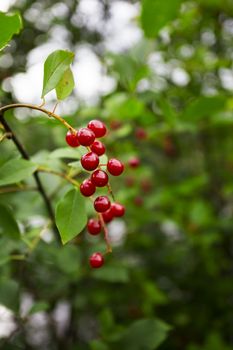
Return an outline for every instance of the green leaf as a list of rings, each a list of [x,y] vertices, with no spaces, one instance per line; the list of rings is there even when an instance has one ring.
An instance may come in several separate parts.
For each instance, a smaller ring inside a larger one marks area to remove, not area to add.
[[[45,311],[49,309],[49,304],[47,302],[41,301],[40,302],[36,302],[31,308],[32,309],[30,309],[28,314],[30,315],[34,314],[38,312]]]
[[[93,350],[108,350],[109,348],[105,343],[100,340],[94,340],[90,342],[90,349]]]
[[[0,224],[0,234],[7,236],[10,238],[15,239],[19,239],[20,237],[20,233],[18,225],[13,215],[13,212],[7,207],[0,204],[0,219],[1,217]]]
[[[84,153],[85,155],[86,150],[75,149],[67,148],[69,147],[65,147],[63,148],[59,148],[54,151],[50,153],[49,158],[54,158],[52,159],[59,158],[66,158],[75,159],[79,159],[81,158]]]
[[[10,160],[5,163],[4,163],[2,167],[0,167],[0,186],[7,185],[19,182],[25,179],[31,175],[36,171],[37,167],[35,164],[27,160],[21,159],[12,159],[14,160]]]
[[[0,12],[0,50],[6,46],[11,39],[14,34],[18,34],[22,28],[22,21],[21,17],[19,13],[9,14],[5,14],[7,13]]]
[[[56,88],[63,77],[64,73],[66,72],[70,65],[73,61],[74,57],[74,53],[69,51],[59,50],[57,50],[50,54],[47,58],[44,64],[44,73],[42,97],[44,97],[47,93]]]
[[[155,37],[162,28],[177,17],[182,0],[161,1],[159,0],[143,0],[142,5],[141,21],[142,27],[146,36],[151,38]]]
[[[18,283],[13,280],[11,280],[3,278],[3,279],[0,280],[0,304],[2,304],[8,308],[12,310],[17,311],[19,306],[19,287]]]
[[[198,98],[188,105],[184,113],[183,118],[186,120],[198,121],[205,117],[210,117],[226,107],[227,99],[223,96],[219,96],[209,97],[203,96],[199,98]]]
[[[68,68],[64,73],[61,79],[56,87],[56,91],[57,97],[59,100],[62,100],[68,97],[72,92],[75,85],[73,74],[70,68]]]
[[[56,224],[60,233],[63,245],[69,241],[82,231],[85,226],[87,222],[87,216],[85,208],[85,201],[83,197],[77,189],[72,189],[61,199],[57,205],[56,210]]]
[[[124,267],[120,266],[103,266],[102,268],[97,270],[93,271],[93,277],[97,278],[98,279],[114,283],[118,282],[119,283],[127,283],[129,280],[129,274],[128,270]]]
[[[119,346],[123,349],[132,350],[153,350],[157,348],[166,338],[167,334],[171,327],[169,325],[158,319],[140,319],[142,320],[135,321],[123,334],[119,342]]]

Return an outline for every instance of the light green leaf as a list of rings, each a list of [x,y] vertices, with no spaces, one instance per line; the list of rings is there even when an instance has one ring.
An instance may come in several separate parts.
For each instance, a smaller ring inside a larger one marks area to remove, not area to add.
[[[13,215],[13,212],[7,207],[0,204],[0,234],[1,234],[13,239],[19,239],[20,237],[20,233],[18,225]]]
[[[57,97],[59,100],[62,100],[68,97],[72,92],[75,85],[73,74],[70,68],[68,68],[64,73],[61,79],[56,87],[56,91]]]
[[[122,349],[133,350],[153,350],[157,348],[166,338],[167,334],[171,327],[169,325],[158,319],[141,319],[134,322],[123,334],[119,342]]]
[[[47,58],[44,64],[44,75],[42,97],[44,97],[47,93],[56,88],[60,81],[72,62],[73,62],[74,57],[74,53],[69,51],[59,50],[57,50],[50,54]]]
[[[49,309],[49,305],[48,303],[43,301],[38,301],[40,302],[37,302],[33,305],[29,311],[28,315],[29,314],[30,315],[34,314],[38,312],[45,311]]]
[[[77,189],[72,189],[61,199],[57,205],[56,210],[56,224],[58,228],[63,244],[64,244],[71,240],[83,230],[87,222],[87,216],[85,208],[85,201],[83,197]]]
[[[55,159],[56,158],[66,158],[75,159],[79,159],[81,158],[84,153],[85,155],[86,150],[83,151],[79,149],[74,149],[66,147],[62,148],[59,148],[54,151],[50,153],[49,158]]]
[[[14,34],[18,34],[22,28],[22,21],[21,17],[19,13],[9,14],[5,14],[7,13],[0,12],[0,50],[6,46],[11,39]]]
[[[19,182],[25,179],[31,175],[36,171],[37,167],[35,164],[27,160],[21,159],[15,159],[11,160],[7,161],[9,162],[4,163],[2,167],[0,167],[0,186],[7,185]]]
[[[155,37],[162,28],[177,17],[182,0],[161,1],[159,0],[143,0],[142,4],[141,23],[146,36],[151,38]]]

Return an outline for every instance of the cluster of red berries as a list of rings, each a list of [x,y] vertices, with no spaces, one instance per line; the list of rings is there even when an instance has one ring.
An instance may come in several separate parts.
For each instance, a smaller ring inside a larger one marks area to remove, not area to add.
[[[66,137],[67,144],[72,147],[84,146],[88,148],[88,153],[87,153],[81,157],[81,164],[84,169],[88,171],[92,171],[90,178],[84,180],[80,186],[80,191],[83,196],[90,197],[95,193],[97,187],[101,187],[108,186],[109,180],[108,172],[110,175],[118,176],[124,171],[124,166],[120,160],[114,158],[109,159],[106,165],[108,173],[100,168],[102,167],[99,163],[99,157],[105,153],[105,147],[103,143],[95,138],[104,137],[107,131],[105,124],[98,120],[93,120],[88,123],[87,128],[81,128],[76,132],[68,131]],[[92,235],[98,235],[102,230],[103,226],[101,222],[106,223],[110,222],[115,217],[120,217],[124,215],[125,210],[124,206],[118,203],[111,203],[108,196],[98,196],[94,201],[94,210],[98,213],[101,220],[97,219],[91,219],[88,221],[87,228],[88,232]],[[89,259],[91,267],[96,268],[101,267],[104,263],[104,256],[100,253],[94,253]]]

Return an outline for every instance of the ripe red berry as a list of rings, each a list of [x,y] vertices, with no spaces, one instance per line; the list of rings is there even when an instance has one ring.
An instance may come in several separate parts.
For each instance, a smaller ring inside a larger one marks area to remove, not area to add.
[[[125,207],[122,205],[118,203],[112,203],[111,208],[113,215],[113,216],[120,217],[124,215],[125,211]]]
[[[98,252],[94,253],[93,253],[89,259],[90,266],[93,268],[100,268],[104,263],[104,258],[102,254]]]
[[[139,166],[140,164],[140,159],[137,157],[133,157],[129,159],[128,163],[130,167],[135,168]]]
[[[82,128],[78,131],[77,135],[79,143],[83,146],[89,146],[93,143],[95,139],[95,135],[93,131],[88,128]]]
[[[115,175],[113,176],[118,176],[123,172],[124,168],[124,167],[123,163],[120,163],[122,162],[116,159],[113,158],[109,160],[107,164],[107,168],[110,174]]]
[[[77,133],[73,133],[73,132],[69,130],[66,135],[66,141],[68,145],[72,147],[76,147],[80,146],[80,144],[78,140]]]
[[[91,219],[88,221],[87,228],[88,232],[92,235],[96,235],[100,233],[101,231],[101,224],[99,220],[95,219]]]
[[[110,208],[111,204],[109,198],[106,196],[100,196],[96,198],[94,202],[94,207],[97,212],[101,212],[102,213],[106,211]]]
[[[103,155],[105,152],[105,147],[103,143],[101,141],[97,140],[95,141],[94,142],[91,146],[90,145],[91,150],[99,156]]]
[[[108,174],[104,171],[100,170],[96,170],[92,173],[91,178],[91,180],[94,185],[98,187],[103,187],[107,185],[108,181]]]
[[[109,207],[111,208],[106,211],[102,213],[102,216],[105,223],[107,223],[113,220],[114,216],[112,209],[112,207]]]
[[[98,155],[93,152],[89,152],[81,157],[81,163],[83,168],[90,171],[93,170],[95,170],[97,168],[99,163],[99,159]]]
[[[80,191],[84,196],[88,197],[94,194],[96,189],[95,185],[94,185],[90,179],[85,179],[87,180],[84,180],[82,184],[80,186]]]
[[[104,123],[98,120],[93,120],[88,123],[88,128],[93,131],[96,137],[98,138],[103,137],[106,133],[106,127]]]

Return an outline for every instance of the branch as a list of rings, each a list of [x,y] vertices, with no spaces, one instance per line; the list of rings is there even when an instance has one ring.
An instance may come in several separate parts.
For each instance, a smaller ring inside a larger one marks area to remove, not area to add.
[[[46,193],[39,177],[39,175],[37,171],[33,174],[37,187],[38,191],[39,191],[43,199],[47,209],[47,211],[51,220],[53,224],[53,228],[55,235],[57,241],[60,241],[60,236],[57,228],[55,222],[55,218],[51,203]],[[8,106],[7,106],[0,108],[0,120],[5,129],[5,131],[10,133],[11,134],[10,138],[14,143],[16,147],[24,159],[29,160],[30,158],[28,154],[14,133],[11,128],[5,120],[3,115],[4,111],[6,111]]]

